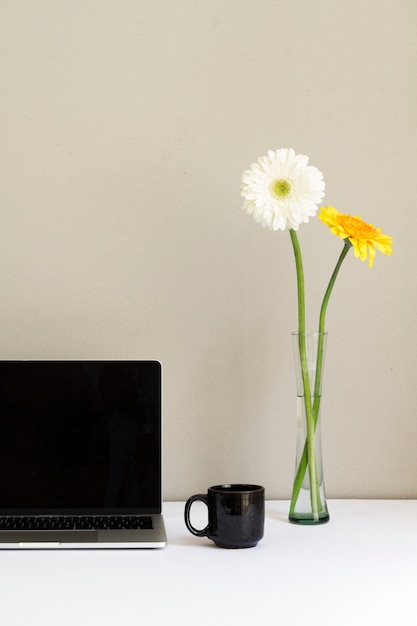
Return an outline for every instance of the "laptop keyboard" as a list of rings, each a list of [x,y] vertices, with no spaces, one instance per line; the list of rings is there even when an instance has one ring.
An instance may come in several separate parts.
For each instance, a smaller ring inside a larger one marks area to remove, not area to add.
[[[0,517],[0,530],[96,530],[129,529],[152,529],[152,518],[149,516],[35,516],[31,517],[9,516],[4,517]]]

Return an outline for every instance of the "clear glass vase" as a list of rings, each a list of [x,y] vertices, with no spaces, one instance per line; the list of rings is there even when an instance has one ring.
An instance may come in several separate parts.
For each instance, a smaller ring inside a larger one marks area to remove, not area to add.
[[[320,524],[329,520],[324,484],[321,429],[321,397],[323,370],[327,337],[327,333],[292,333],[293,349],[296,371],[297,401],[297,436],[295,474],[289,516],[289,522],[305,525]]]

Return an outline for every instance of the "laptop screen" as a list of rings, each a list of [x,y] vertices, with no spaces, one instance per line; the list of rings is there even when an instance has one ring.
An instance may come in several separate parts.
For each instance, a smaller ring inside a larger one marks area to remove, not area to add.
[[[85,512],[161,512],[161,365],[156,361],[0,361],[0,508],[1,512],[34,511],[53,512],[72,511]]]

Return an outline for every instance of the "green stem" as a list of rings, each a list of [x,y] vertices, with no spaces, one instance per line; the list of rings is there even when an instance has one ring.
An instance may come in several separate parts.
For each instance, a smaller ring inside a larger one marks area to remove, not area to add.
[[[301,250],[296,232],[292,229],[289,230],[294,252],[295,258],[297,278],[298,311],[298,332],[300,335],[305,333],[305,289],[304,285],[305,283]]]
[[[330,280],[324,296],[320,312],[316,370],[314,390],[314,402],[312,411],[314,424],[314,429],[316,428],[318,419],[321,397],[321,381],[324,353],[325,321],[328,303],[337,277],[342,264],[346,256],[352,245],[348,239],[345,239],[345,243],[337,263]],[[294,510],[308,464],[308,447],[306,442],[296,475],[294,485],[290,508],[290,515]]]
[[[318,519],[320,506],[320,496],[318,488],[317,468],[315,454],[315,429],[311,398],[311,394],[306,345],[305,312],[305,299],[304,276],[303,265],[301,251],[296,232],[290,228],[290,234],[295,257],[297,280],[298,302],[298,338],[304,401],[305,405],[306,423],[307,434],[306,441],[306,466],[308,466],[310,485],[310,495],[313,518]],[[298,490],[298,492],[301,486],[301,481]]]
[[[314,394],[315,398],[320,397],[321,389],[321,379],[324,351],[325,322],[328,303],[337,277],[342,264],[352,245],[349,239],[345,239],[343,248],[330,280],[322,302],[319,319],[319,331],[317,358],[316,378],[315,379]]]

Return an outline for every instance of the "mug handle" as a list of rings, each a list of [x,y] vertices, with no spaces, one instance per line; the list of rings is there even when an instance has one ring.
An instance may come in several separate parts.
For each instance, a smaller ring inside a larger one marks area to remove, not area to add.
[[[207,496],[203,494],[198,494],[190,497],[187,501],[185,505],[184,516],[185,523],[189,531],[196,536],[201,537],[208,536],[209,526],[208,524],[204,529],[200,530],[193,527],[190,521],[190,511],[192,503],[196,501],[201,501],[208,506]]]

